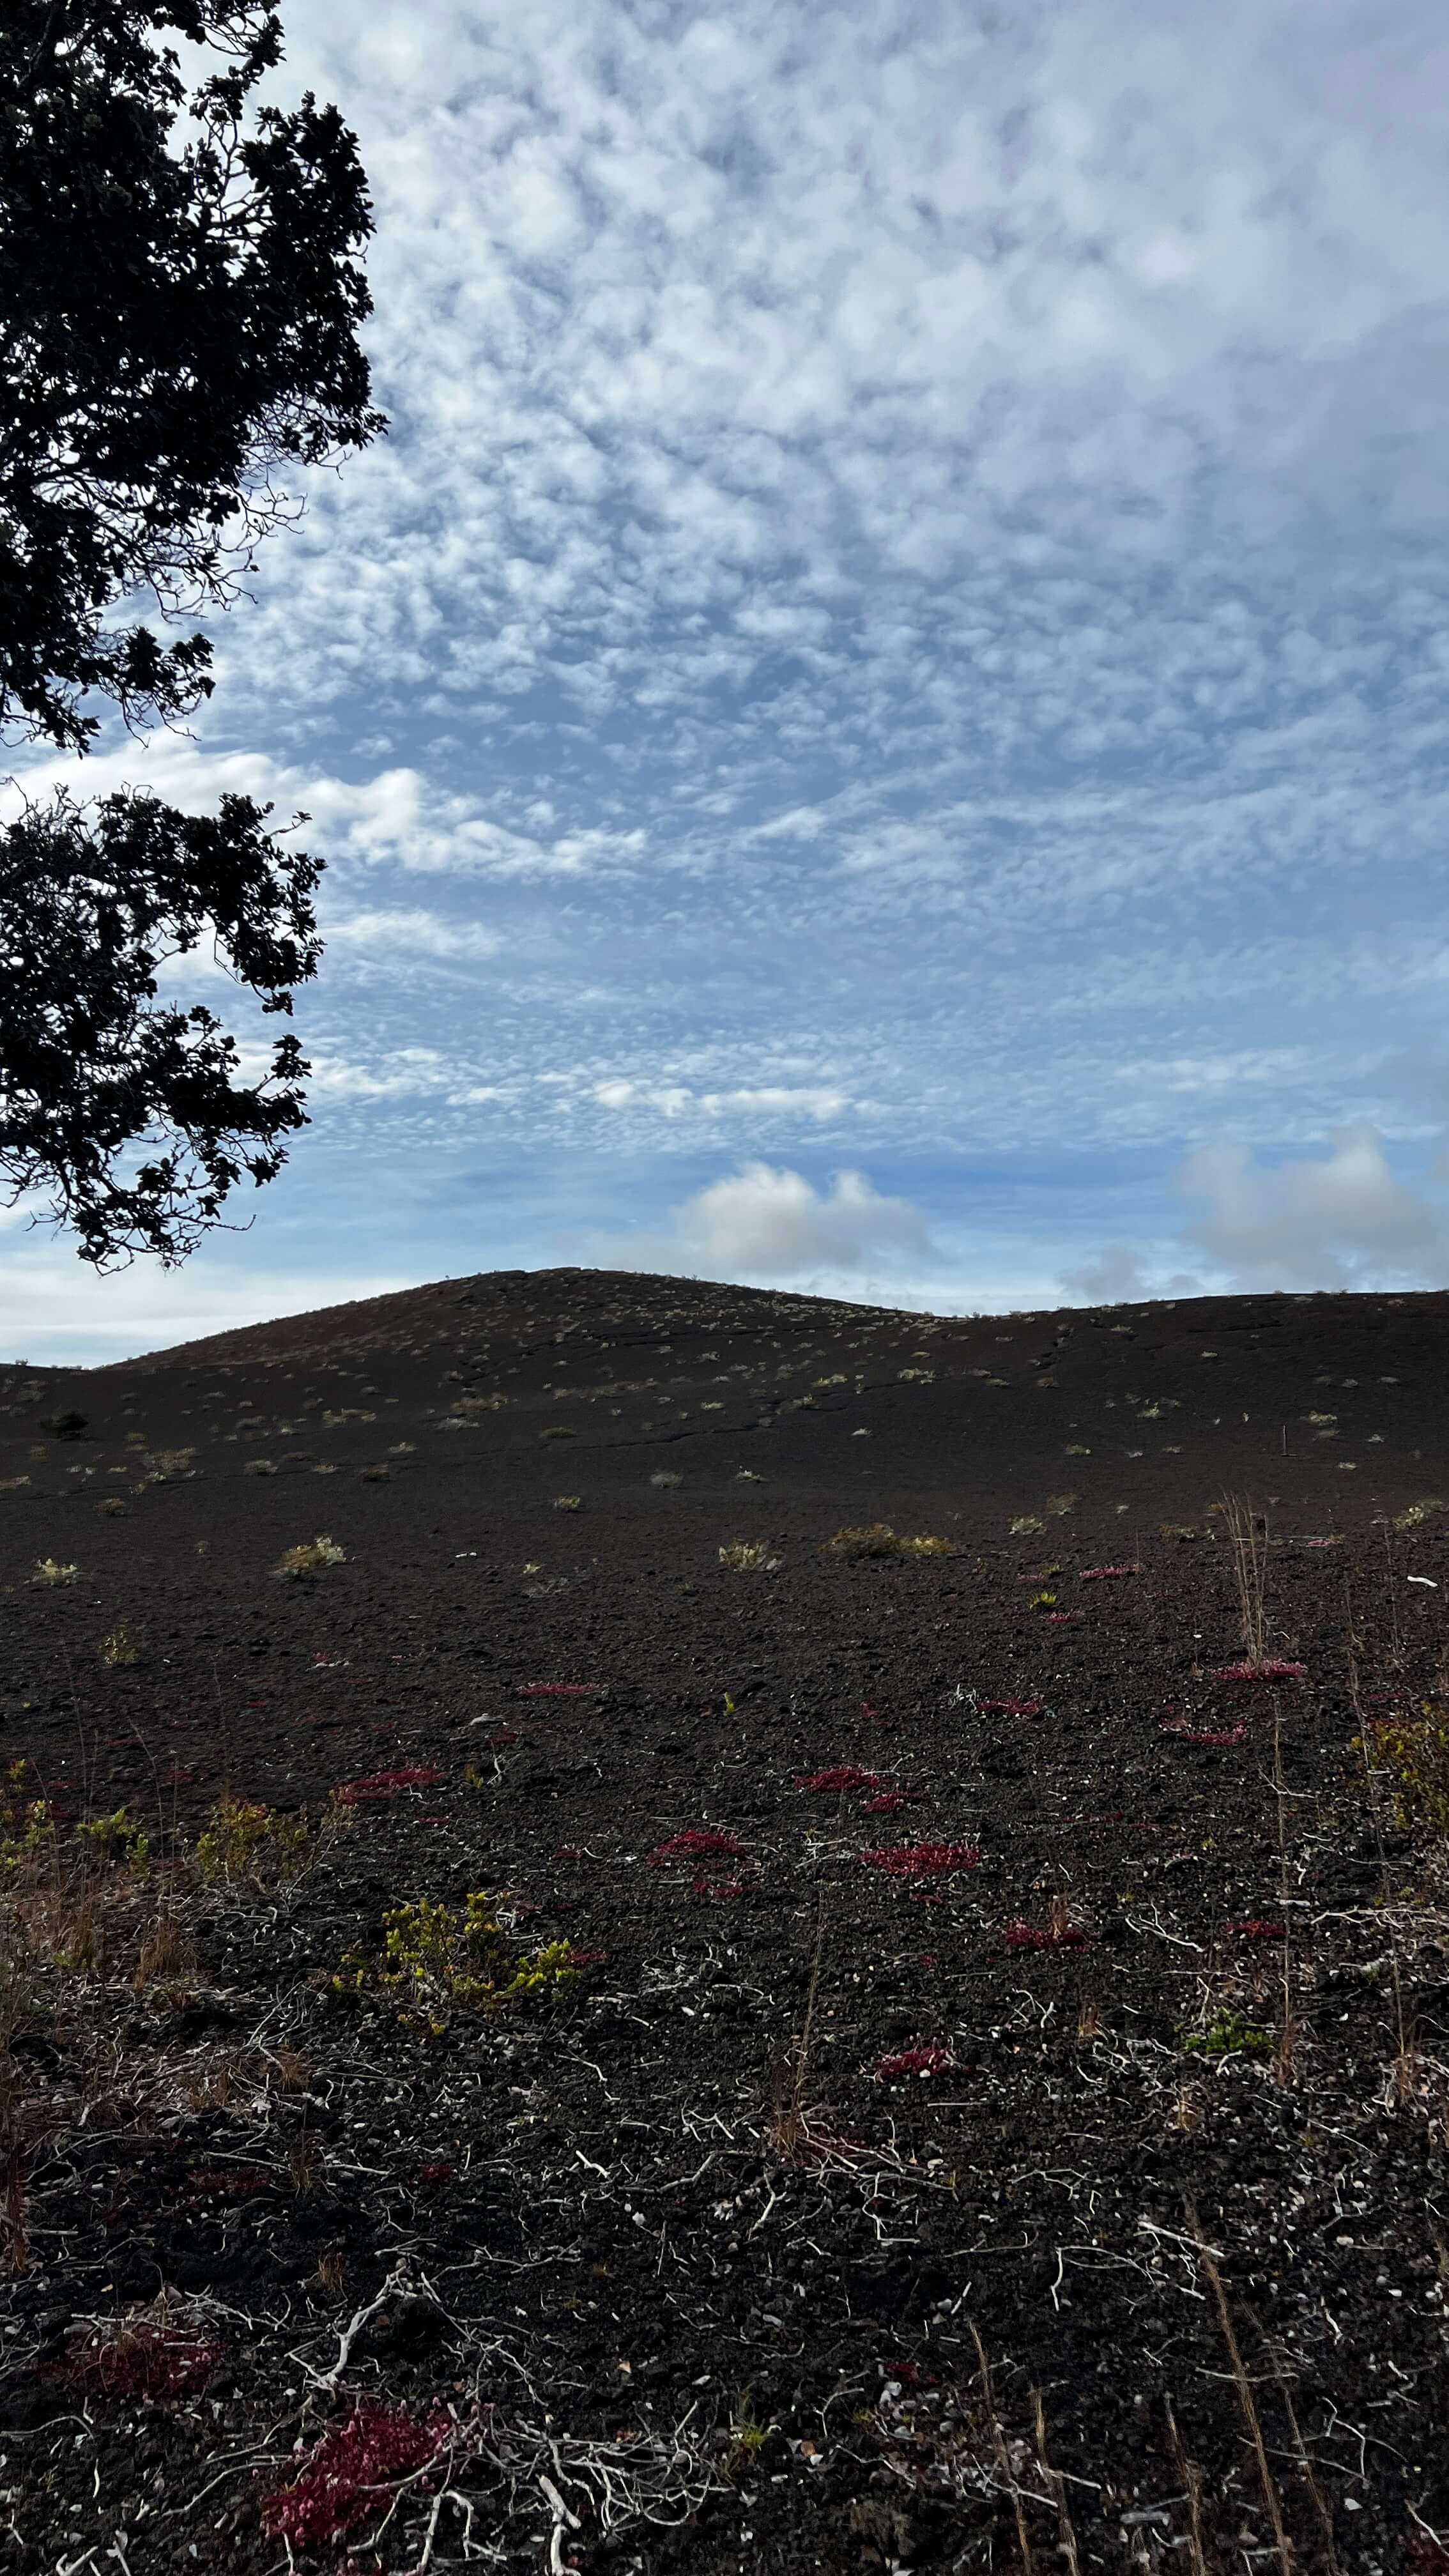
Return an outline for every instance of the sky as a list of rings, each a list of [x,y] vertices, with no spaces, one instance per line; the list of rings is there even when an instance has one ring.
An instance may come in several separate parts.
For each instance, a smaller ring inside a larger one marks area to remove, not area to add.
[[[1449,179],[1442,134],[1449,28],[1437,0],[1011,0],[537,1],[496,11],[439,0],[286,0],[284,90],[334,98],[358,133],[377,208],[368,344],[390,436],[309,485],[301,527],[267,541],[251,594],[214,627],[219,687],[191,734],[13,761],[23,785],[147,783],[197,809],[232,787],[311,814],[329,953],[296,1023],[314,1065],[313,1118],[286,1172],[182,1270],[98,1278],[20,1209],[0,1229],[0,1355],[84,1362],[438,1276],[564,1261],[748,1280],[952,1313],[1244,1288],[1416,1287],[1449,1281],[1449,937],[1442,856],[1449,805]],[[186,990],[233,1001],[205,958]]]

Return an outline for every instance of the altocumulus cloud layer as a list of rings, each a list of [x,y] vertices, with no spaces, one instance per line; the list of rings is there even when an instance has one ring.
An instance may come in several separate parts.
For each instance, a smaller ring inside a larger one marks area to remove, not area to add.
[[[222,683],[195,741],[107,747],[92,783],[148,773],[182,802],[240,785],[312,814],[311,844],[329,853],[330,960],[302,1021],[318,1070],[315,1128],[246,1242],[109,1306],[64,1253],[7,1232],[12,1311],[100,1338],[494,1261],[608,1257],[966,1304],[1127,1293],[1185,1277],[1298,1286],[1448,1276],[1439,1194],[1449,669],[1449,332],[1441,123],[1449,34],[1430,0],[1241,0],[964,7],[537,0],[524,12],[290,0],[288,84],[336,96],[360,131],[377,201],[372,342],[390,441],[313,489],[303,530],[265,555],[255,599],[218,629]]]

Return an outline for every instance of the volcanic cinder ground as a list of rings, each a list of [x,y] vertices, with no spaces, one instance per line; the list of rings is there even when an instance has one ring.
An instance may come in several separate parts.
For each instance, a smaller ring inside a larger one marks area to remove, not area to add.
[[[3,2000],[3,2496],[12,2564],[63,2574],[286,2567],[833,2571],[1043,2566],[1449,2572],[1449,1887],[1444,1842],[1403,1768],[1447,1721],[1449,1310],[1444,1297],[1252,1297],[1000,1318],[935,1319],[689,1281],[562,1271],[488,1275],[229,1334],[104,1370],[0,1372],[0,1713],[9,1774]],[[542,1952],[570,1973],[491,2007],[468,1977],[463,1908],[482,1890],[509,1961]],[[1249,1678],[1227,1500],[1257,1535],[1270,1677]],[[389,1981],[385,1916],[415,1941],[432,1905],[431,1983]],[[269,1810],[250,1849],[218,1862],[213,1811],[224,1797]],[[941,1546],[904,1557],[831,1540],[879,1527]],[[341,1558],[289,1577],[284,1553],[324,1535]]]

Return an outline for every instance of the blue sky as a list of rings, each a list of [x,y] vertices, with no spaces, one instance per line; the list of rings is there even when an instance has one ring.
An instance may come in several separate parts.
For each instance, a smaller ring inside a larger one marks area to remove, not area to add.
[[[61,1237],[0,1232],[5,1343],[28,1358],[90,1358],[440,1274],[566,1259],[761,1279],[952,1311],[1221,1286],[1423,1285],[1448,1279],[1445,841],[1449,804],[1449,188],[1441,137],[1449,26],[1429,0],[1193,0],[683,4],[548,0],[490,14],[443,0],[289,0],[286,87],[334,97],[359,132],[377,203],[370,344],[391,438],[311,487],[303,527],[265,549],[254,596],[216,627],[220,686],[193,738],[104,745],[81,783],[143,778],[198,806],[233,784],[311,813],[331,949],[298,1023],[316,1065],[315,1122],[245,1235],[220,1238],[182,1272],[93,1280]]]

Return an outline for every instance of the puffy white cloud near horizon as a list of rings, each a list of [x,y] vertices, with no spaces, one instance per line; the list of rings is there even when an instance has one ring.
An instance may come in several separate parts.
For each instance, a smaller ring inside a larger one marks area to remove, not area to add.
[[[241,1262],[312,1280],[340,1208],[360,1270],[477,1268],[479,1241],[543,1262],[559,1229],[672,1239],[673,1217],[756,1167],[794,1175],[820,1215],[850,1171],[883,1203],[914,1207],[955,1280],[1012,1298],[1113,1256],[1106,1278],[1435,1275],[1438,1217],[1405,1206],[1432,1103],[1405,1066],[1437,1059],[1449,950],[1442,856],[1449,819],[1449,329],[1441,114],[1449,31],[1432,0],[1222,0],[1210,13],[1150,0],[1034,0],[991,14],[940,1],[553,0],[483,19],[462,0],[286,0],[281,96],[312,85],[357,127],[378,210],[369,341],[391,436],[312,485],[300,530],[263,548],[252,592],[216,629],[218,689],[189,738],[107,739],[86,767],[17,756],[22,786],[147,780],[185,805],[234,789],[311,815],[331,949],[296,1023],[320,1075],[292,1186],[262,1198]],[[67,1312],[105,1338],[108,1289],[65,1264]],[[1202,1187],[1187,1220],[1173,1177],[1186,1163]],[[1380,1154],[1327,1140],[1373,1126]],[[398,1245],[399,1187],[417,1224]]]
[[[1192,1296],[1228,1290],[1356,1289],[1442,1286],[1449,1280],[1449,1203],[1410,1186],[1392,1171],[1381,1132],[1366,1122],[1332,1134],[1324,1150],[1271,1163],[1260,1160],[1240,1143],[1223,1140],[1205,1145],[1184,1159],[1174,1175],[1175,1192],[1198,1211],[1173,1246],[1157,1246],[1155,1259],[1124,1243],[1109,1244],[1085,1264],[1062,1275],[1069,1294],[1091,1303],[1135,1302],[1155,1296]],[[1172,1251],[1198,1260],[1195,1271],[1169,1271],[1163,1264]]]
[[[670,1210],[663,1228],[585,1239],[589,1265],[756,1282],[831,1280],[863,1273],[941,1267],[943,1262],[924,1213],[905,1199],[880,1195],[859,1170],[841,1170],[821,1189],[799,1172],[758,1161],[711,1183]]]
[[[1344,1128],[1331,1138],[1327,1153],[1263,1166],[1239,1145],[1207,1146],[1187,1158],[1176,1179],[1181,1195],[1204,1206],[1185,1234],[1235,1286],[1280,1288],[1373,1286],[1388,1281],[1440,1285],[1449,1272],[1449,1210],[1434,1205],[1396,1178],[1387,1161],[1382,1134],[1366,1123]]]

